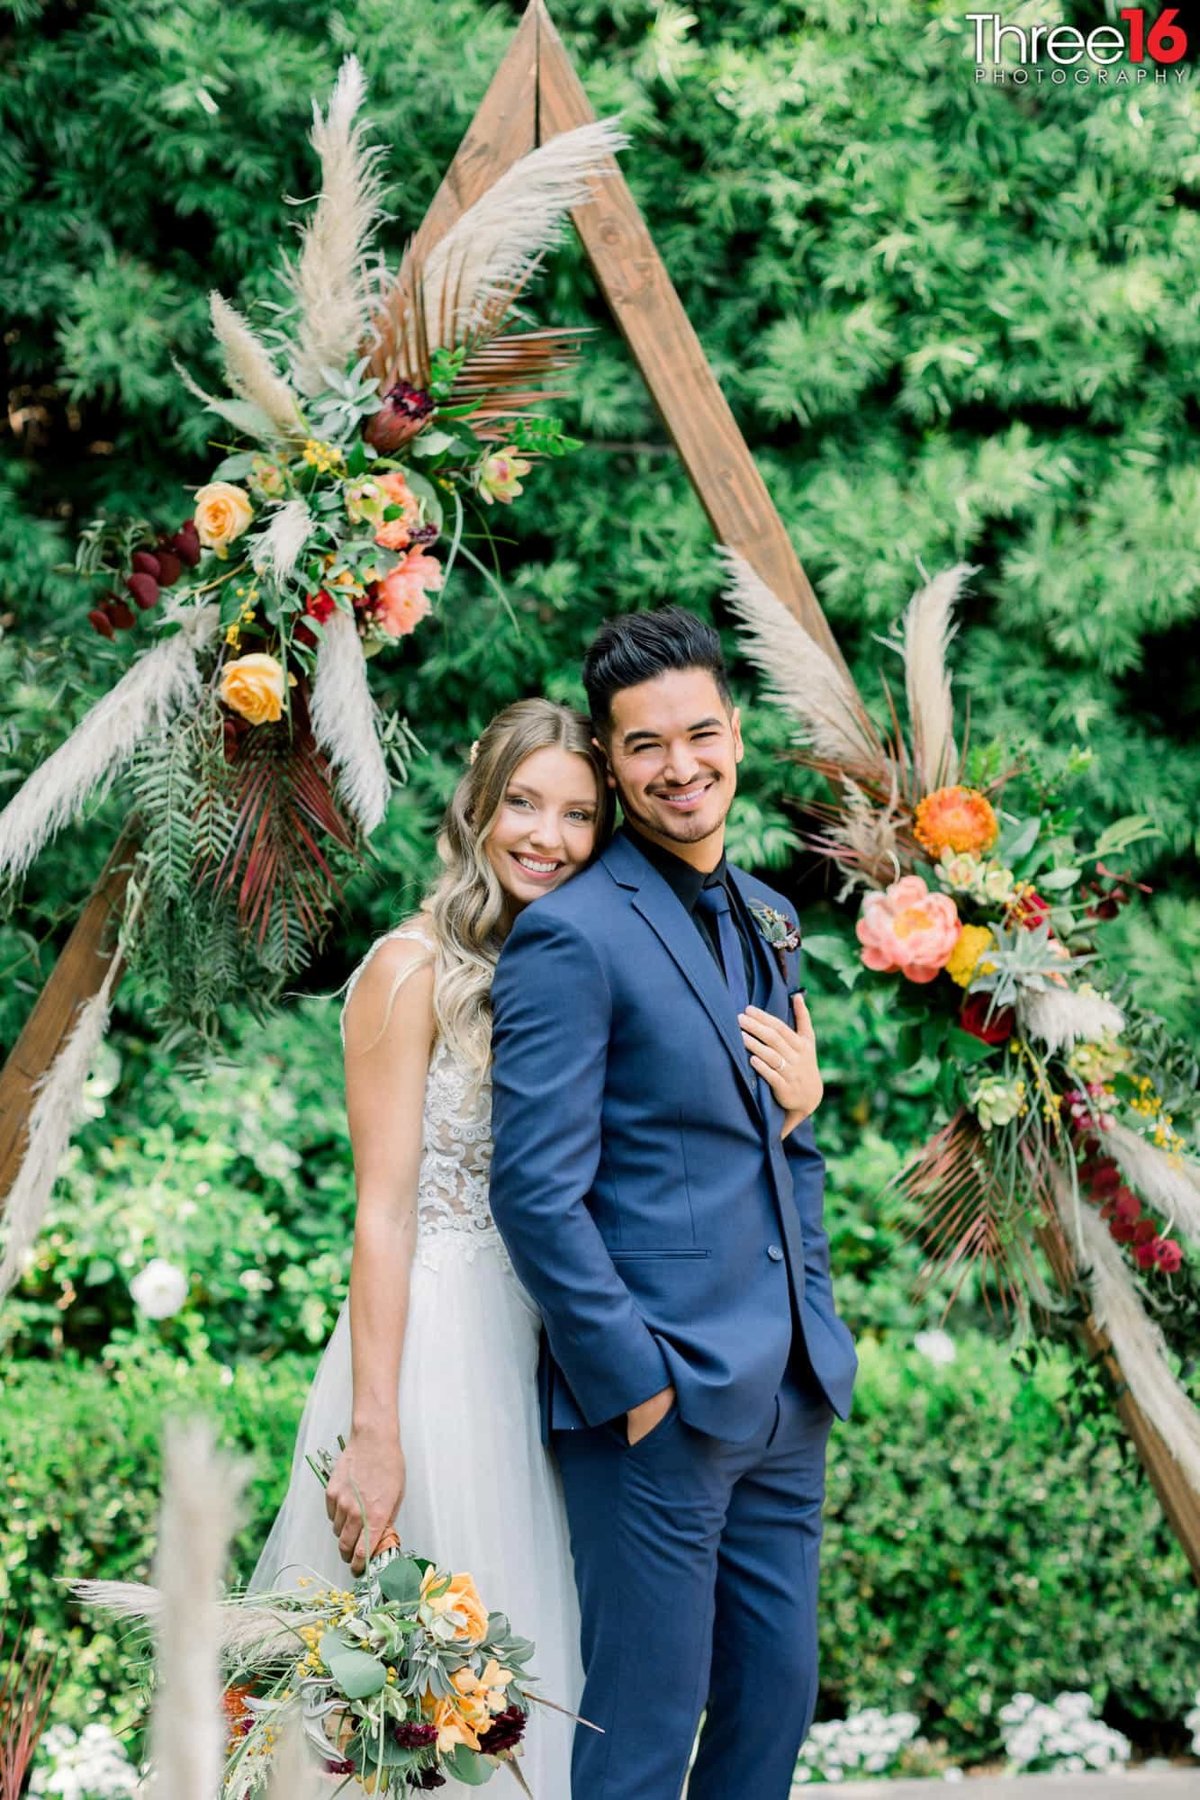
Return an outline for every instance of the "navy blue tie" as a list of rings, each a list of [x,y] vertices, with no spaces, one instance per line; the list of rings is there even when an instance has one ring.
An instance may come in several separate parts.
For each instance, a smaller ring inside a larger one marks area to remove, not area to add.
[[[740,1013],[746,1010],[750,1003],[741,940],[732,917],[728,895],[723,883],[701,888],[696,905],[716,921],[721,962],[728,987],[736,1009]]]

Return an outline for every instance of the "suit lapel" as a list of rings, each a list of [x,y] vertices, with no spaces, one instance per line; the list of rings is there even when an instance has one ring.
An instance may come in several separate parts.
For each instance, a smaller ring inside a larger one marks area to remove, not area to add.
[[[746,1095],[755,1106],[759,1106],[758,1086],[744,1045],[727,984],[695,925],[670,887],[647,860],[618,833],[602,859],[621,885],[632,890],[631,904],[648,924],[687,980],[710,1017],[728,1051]]]

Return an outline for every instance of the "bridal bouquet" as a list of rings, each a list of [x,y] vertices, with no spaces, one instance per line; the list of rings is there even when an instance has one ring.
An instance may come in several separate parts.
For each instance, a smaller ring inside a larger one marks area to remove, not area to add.
[[[449,1778],[479,1786],[505,1763],[528,1793],[516,1759],[532,1703],[527,1667],[533,1643],[514,1635],[504,1614],[487,1611],[470,1574],[448,1572],[401,1550],[393,1536],[371,1559],[366,1572],[352,1591],[308,1586],[303,1592],[257,1595],[240,1603],[245,1625],[242,1648],[233,1653],[225,1702],[232,1730],[223,1786],[224,1800],[242,1800],[265,1785],[286,1718],[298,1711],[308,1741],[326,1774],[356,1779],[369,1794],[435,1790]]]
[[[95,790],[122,776],[139,846],[126,915],[125,952],[140,958],[165,1019],[212,1031],[224,998],[269,999],[322,939],[340,892],[340,880],[378,824],[418,742],[402,719],[381,719],[368,686],[367,659],[397,649],[423,625],[459,559],[495,579],[470,546],[469,516],[484,536],[495,507],[513,504],[533,463],[577,447],[539,408],[578,349],[579,330],[527,326],[518,303],[547,250],[624,140],[608,121],[566,132],[517,161],[439,240],[420,230],[391,274],[371,246],[381,214],[381,152],[365,143],[362,70],[348,58],[325,112],[314,106],[312,142],[320,163],[320,192],[293,253],[282,258],[280,296],[267,329],[256,329],[218,293],[211,297],[211,321],[228,391],[212,395],[180,371],[191,394],[219,420],[220,451],[182,524],[97,520],[81,537],[76,567],[92,588],[87,619],[103,638],[155,638],[0,815],[0,875],[19,875]]]
[[[914,596],[893,645],[903,677],[908,730],[889,698],[890,729],[880,732],[849,680],[739,557],[727,552],[732,576],[727,596],[743,627],[745,647],[799,727],[799,759],[831,780],[839,797],[816,810],[822,826],[809,841],[843,878],[840,898],[856,897],[858,960],[850,960],[841,939],[807,941],[809,955],[828,958],[851,986],[867,972],[884,983],[901,1021],[901,1066],[923,1063],[947,1117],[902,1178],[933,1267],[965,1272],[975,1265],[1024,1313],[1031,1298],[1062,1311],[1042,1280],[1035,1250],[1041,1247],[1059,1272],[1079,1269],[1088,1310],[1114,1341],[1130,1388],[1200,1492],[1200,1416],[1172,1371],[1171,1356],[1190,1362],[1200,1351],[1200,1172],[1179,1126],[1197,1116],[1197,1061],[1136,998],[1130,981],[1105,975],[1102,954],[1105,928],[1140,887],[1110,861],[1155,829],[1145,816],[1117,820],[1095,838],[1055,786],[989,748],[968,753],[957,744],[947,653],[964,565],[936,577]]]

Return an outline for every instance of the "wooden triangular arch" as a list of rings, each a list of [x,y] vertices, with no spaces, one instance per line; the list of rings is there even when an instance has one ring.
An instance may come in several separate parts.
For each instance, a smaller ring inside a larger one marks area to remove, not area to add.
[[[740,553],[842,669],[846,667],[820,605],[619,167],[615,163],[590,203],[572,217],[599,287],[658,408],[717,539]],[[543,0],[532,1],[419,229],[418,239],[428,250],[515,161],[546,140],[597,118]],[[127,832],[117,844],[0,1075],[0,1205],[18,1170],[33,1089],[56,1056],[81,1003],[97,992],[116,953],[113,921],[119,916],[135,843]],[[1161,1437],[1127,1389],[1107,1335],[1089,1319],[1080,1327],[1084,1348],[1104,1363],[1115,1388],[1116,1406],[1198,1580],[1200,1576],[1200,1500],[1186,1482]],[[1043,1245],[1065,1289],[1074,1275],[1061,1241],[1046,1238]]]

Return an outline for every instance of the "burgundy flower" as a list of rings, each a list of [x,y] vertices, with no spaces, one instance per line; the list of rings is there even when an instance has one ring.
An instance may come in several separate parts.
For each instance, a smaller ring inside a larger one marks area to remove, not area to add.
[[[1112,1197],[1113,1214],[1125,1223],[1135,1224],[1141,1219],[1141,1205],[1137,1197],[1128,1187],[1120,1186]]]
[[[1169,1238],[1160,1238],[1156,1246],[1158,1266],[1166,1272],[1174,1272],[1181,1267],[1183,1256],[1181,1245],[1176,1240]]]
[[[423,1748],[435,1743],[438,1735],[437,1727],[431,1723],[423,1722],[398,1722],[393,1729],[393,1735],[398,1745],[404,1748]]]
[[[991,1046],[1005,1042],[1011,1036],[1015,1026],[1015,1014],[1011,1007],[998,1008],[989,1020],[988,1015],[990,996],[985,993],[968,994],[963,1002],[959,1017],[960,1028]]]
[[[1133,1248],[1134,1257],[1141,1269],[1147,1270],[1156,1266],[1158,1262],[1158,1246],[1162,1241],[1156,1235],[1149,1241],[1135,1244]]]
[[[323,1766],[325,1773],[337,1775],[353,1775],[356,1771],[356,1766],[353,1761],[347,1759],[331,1760],[326,1759]]]
[[[182,569],[182,559],[176,551],[163,547],[155,552],[159,567],[158,579],[161,587],[169,587],[178,579]]]
[[[1151,1218],[1140,1218],[1134,1226],[1133,1241],[1138,1246],[1159,1241],[1157,1227]]]
[[[1116,1243],[1132,1243],[1135,1227],[1133,1223],[1119,1219],[1113,1219],[1109,1227],[1110,1235]]]
[[[492,1755],[498,1755],[514,1747],[523,1737],[526,1725],[526,1714],[520,1707],[511,1706],[496,1715],[490,1727],[480,1736],[479,1745],[481,1752]]]
[[[170,540],[171,547],[179,557],[182,563],[188,567],[196,567],[201,557],[201,546],[198,531],[193,520],[189,520],[176,532]]]
[[[136,572],[127,577],[124,584],[140,609],[147,610],[153,607],[159,599],[159,585],[153,577],[144,572]]]
[[[383,454],[391,453],[410,440],[422,430],[434,410],[435,403],[427,393],[401,380],[385,394],[381,409],[368,420],[364,433],[367,442]]]
[[[1090,1191],[1094,1199],[1114,1195],[1122,1187],[1120,1172],[1114,1160],[1107,1158],[1086,1161],[1082,1166],[1080,1172],[1081,1178]]]
[[[425,1768],[406,1772],[405,1779],[410,1789],[422,1791],[432,1790],[444,1786],[446,1779],[433,1764]]]
[[[435,542],[439,534],[436,526],[431,523],[427,523],[413,528],[409,531],[409,546],[423,546]]]

